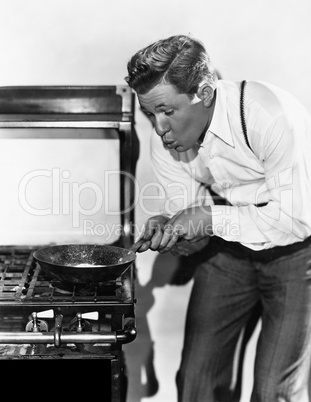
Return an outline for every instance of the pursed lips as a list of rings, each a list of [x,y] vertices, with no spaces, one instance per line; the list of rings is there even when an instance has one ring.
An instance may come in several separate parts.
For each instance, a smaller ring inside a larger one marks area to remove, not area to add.
[[[166,136],[162,137],[162,140],[165,145],[169,148],[173,148],[174,146],[175,143],[176,145],[176,141],[174,140],[170,140],[166,138],[164,137]]]
[[[176,146],[176,142],[174,141],[167,141],[163,140],[163,143],[169,148],[174,148]]]

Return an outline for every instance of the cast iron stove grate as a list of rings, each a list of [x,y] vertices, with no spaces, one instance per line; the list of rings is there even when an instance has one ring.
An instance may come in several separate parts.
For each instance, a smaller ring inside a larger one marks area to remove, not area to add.
[[[0,306],[9,305],[13,306],[23,304],[40,305],[55,304],[59,305],[74,304],[115,304],[132,303],[133,299],[131,279],[125,276],[113,281],[92,285],[81,286],[73,285],[68,286],[46,277],[40,268],[39,264],[35,261],[32,254],[37,248],[17,247],[6,247],[4,246],[0,248]]]

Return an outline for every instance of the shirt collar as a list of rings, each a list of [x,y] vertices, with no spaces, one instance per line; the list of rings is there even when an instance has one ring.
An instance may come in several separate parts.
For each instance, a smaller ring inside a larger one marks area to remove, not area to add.
[[[212,119],[211,123],[207,131],[212,133],[228,144],[234,147],[234,143],[232,134],[227,116],[227,96],[224,88],[220,81],[218,81],[216,92],[216,102]],[[207,134],[203,141],[203,145],[207,138]]]

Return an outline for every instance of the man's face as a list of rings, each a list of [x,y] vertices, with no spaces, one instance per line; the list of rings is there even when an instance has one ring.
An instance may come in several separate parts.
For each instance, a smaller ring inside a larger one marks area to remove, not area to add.
[[[180,94],[176,91],[175,87],[169,84],[160,83],[144,95],[140,94],[137,95],[139,100],[140,105],[145,114],[149,117],[154,126],[157,133],[161,137],[163,142],[168,148],[173,149],[179,152],[183,152],[189,150],[198,140],[207,124],[208,116],[208,111],[196,94],[192,100],[185,94]]]

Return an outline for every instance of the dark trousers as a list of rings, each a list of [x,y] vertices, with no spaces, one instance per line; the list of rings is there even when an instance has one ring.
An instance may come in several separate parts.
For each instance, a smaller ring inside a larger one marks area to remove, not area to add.
[[[311,246],[266,263],[235,258],[231,255],[220,252],[199,266],[196,271],[187,314],[184,344],[181,364],[177,376],[178,402],[232,402],[238,400],[235,395],[235,384],[232,378],[234,355],[239,338],[254,310],[260,303],[261,309],[261,331],[258,342],[256,354],[254,375],[254,384],[251,402],[311,402],[309,394],[311,353]]]

